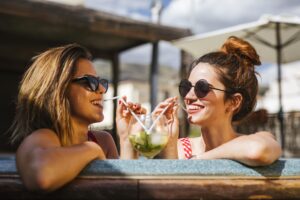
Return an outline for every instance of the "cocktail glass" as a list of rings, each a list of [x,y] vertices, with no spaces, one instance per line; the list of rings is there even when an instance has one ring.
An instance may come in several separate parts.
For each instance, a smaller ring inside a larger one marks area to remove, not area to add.
[[[135,150],[136,150],[143,156],[149,159],[151,159],[158,154],[164,149],[168,142],[169,136],[168,125],[167,127],[166,119],[164,115],[159,115],[157,116],[150,114],[146,115],[137,115],[131,118],[129,126],[129,138],[131,143]]]

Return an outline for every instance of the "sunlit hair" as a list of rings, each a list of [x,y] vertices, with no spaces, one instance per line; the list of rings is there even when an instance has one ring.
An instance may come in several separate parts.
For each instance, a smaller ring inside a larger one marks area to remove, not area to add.
[[[191,66],[191,70],[195,67],[200,63],[207,63],[211,65],[215,70],[218,75],[219,81],[224,85],[226,90],[230,90],[242,94],[243,98],[240,108],[235,112],[233,116],[232,121],[239,121],[245,118],[245,117],[252,112],[256,104],[256,98],[258,91],[258,83],[256,75],[258,74],[255,70],[255,65],[260,65],[261,63],[258,55],[256,51],[252,45],[246,41],[234,36],[230,36],[225,42],[219,51],[209,53],[202,56],[194,61]],[[231,98],[233,94],[231,93],[225,93],[225,101]]]
[[[30,134],[35,130],[45,128],[53,130],[57,135],[62,145],[67,146],[72,144],[73,134],[70,115],[70,105],[67,96],[67,92],[69,85],[76,70],[76,62],[81,58],[91,60],[91,54],[84,48],[76,44],[72,44],[64,46],[50,49],[33,58],[33,63],[25,73],[21,82],[17,101],[15,118],[10,129],[12,133],[11,137],[11,141],[13,144],[21,142],[24,138]]]

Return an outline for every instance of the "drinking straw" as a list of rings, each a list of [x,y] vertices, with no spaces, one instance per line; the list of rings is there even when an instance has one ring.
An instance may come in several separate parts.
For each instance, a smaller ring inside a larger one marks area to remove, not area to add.
[[[148,134],[148,130],[143,123],[135,113],[130,109],[128,105],[124,100],[124,98],[123,100],[120,96],[116,96],[108,99],[103,100],[106,101],[111,100],[120,99],[125,106],[126,106],[129,111],[143,128]]]
[[[154,127],[157,122],[164,113],[168,108],[170,104],[168,104],[158,116],[154,121],[149,129],[148,128],[147,134],[151,134],[150,133]]]
[[[111,98],[105,99],[102,101],[106,101],[118,99],[120,98],[120,96],[116,96]]]

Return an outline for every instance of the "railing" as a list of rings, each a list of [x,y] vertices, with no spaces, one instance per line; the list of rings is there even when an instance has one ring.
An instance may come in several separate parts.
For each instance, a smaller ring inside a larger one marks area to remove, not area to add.
[[[133,200],[138,199],[300,199],[300,159],[282,159],[267,167],[257,167],[251,168],[234,161],[228,160],[122,160],[116,160],[94,161],[85,169],[81,173],[77,178],[62,188],[54,192],[46,194],[29,192],[24,187],[16,170],[15,161],[14,156],[2,156],[0,159],[0,196],[6,199],[91,199],[129,199]]]
[[[258,131],[264,130],[272,132],[280,142],[281,138],[280,137],[280,125],[276,114],[269,114],[264,110],[259,110],[246,120],[239,125],[235,126],[237,130],[242,133],[252,133]],[[300,112],[289,112],[284,114],[284,139],[285,143],[284,145],[285,149],[284,155],[287,157],[300,157]]]

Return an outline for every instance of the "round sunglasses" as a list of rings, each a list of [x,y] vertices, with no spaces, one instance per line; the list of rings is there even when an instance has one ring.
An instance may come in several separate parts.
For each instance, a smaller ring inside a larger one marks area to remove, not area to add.
[[[108,89],[108,80],[104,79],[99,79],[101,78],[90,75],[83,75],[85,76],[78,77],[73,79],[72,82],[81,82],[87,85],[91,91],[95,92],[96,91],[99,89],[99,84],[101,84],[104,88],[105,89],[104,93],[106,93]]]
[[[226,90],[219,89],[214,87],[208,83],[205,79],[201,79],[197,81],[195,85],[191,85],[193,84],[188,80],[186,79],[182,79],[179,85],[179,92],[182,97],[185,97],[191,89],[193,86],[194,88],[194,92],[198,98],[203,98],[212,90],[217,90],[225,92],[231,93],[230,91]]]

